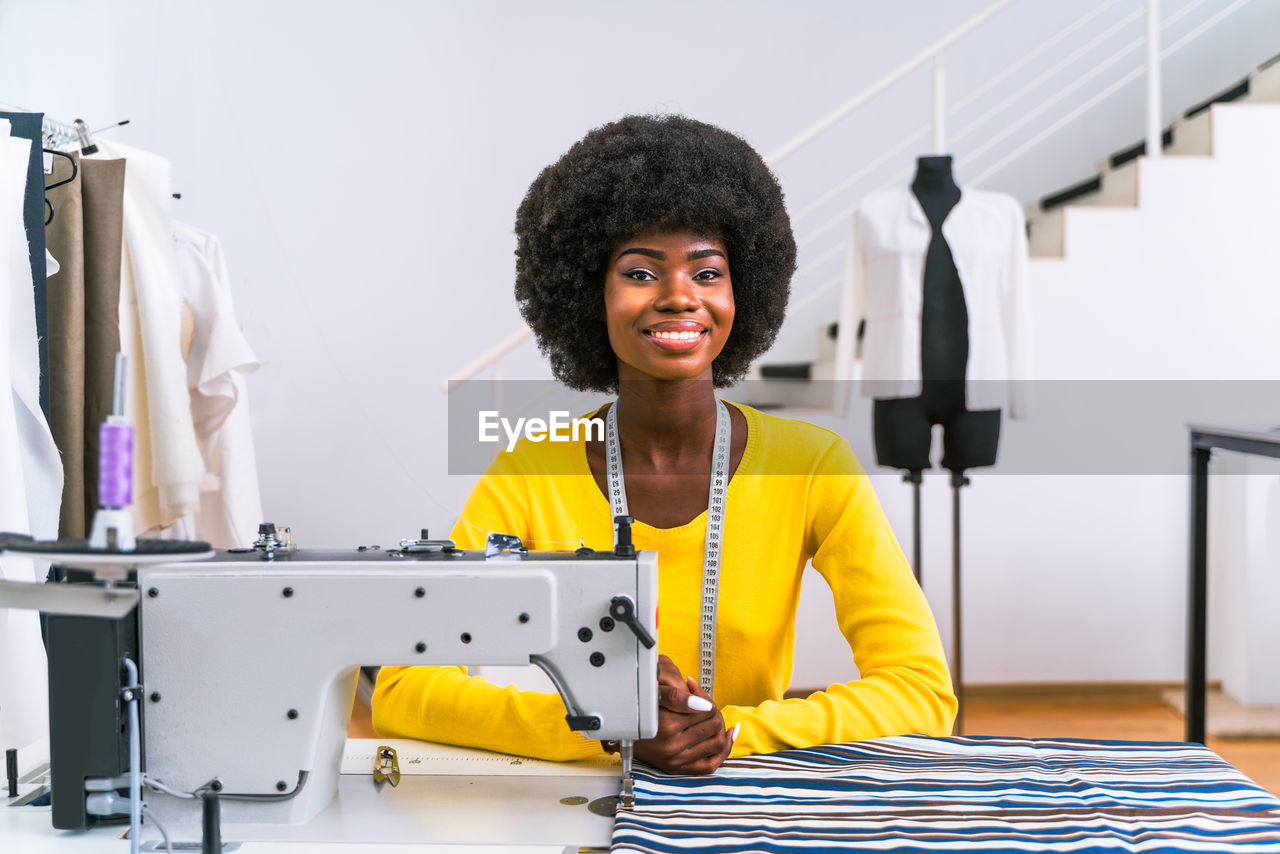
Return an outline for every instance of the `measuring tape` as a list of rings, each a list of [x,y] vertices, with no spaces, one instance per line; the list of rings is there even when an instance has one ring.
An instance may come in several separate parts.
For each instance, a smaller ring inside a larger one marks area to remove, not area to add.
[[[709,695],[713,697],[716,617],[723,530],[729,473],[731,426],[728,410],[723,401],[716,399],[717,414],[708,500],[702,586],[698,685]],[[618,402],[614,402],[606,416],[606,442],[607,482],[613,517],[628,515],[617,423]]]

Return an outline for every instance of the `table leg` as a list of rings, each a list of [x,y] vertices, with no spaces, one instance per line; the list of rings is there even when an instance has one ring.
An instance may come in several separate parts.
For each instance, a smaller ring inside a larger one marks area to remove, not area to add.
[[[1186,741],[1204,743],[1205,739],[1206,689],[1207,581],[1208,467],[1211,453],[1210,449],[1197,447],[1193,442],[1191,452],[1192,459],[1189,580],[1188,601],[1186,708]]]

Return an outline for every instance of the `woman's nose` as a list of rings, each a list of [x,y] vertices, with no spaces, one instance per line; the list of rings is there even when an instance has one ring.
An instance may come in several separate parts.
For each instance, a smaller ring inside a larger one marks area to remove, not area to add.
[[[697,297],[696,283],[686,276],[676,276],[667,280],[661,290],[655,303],[655,308],[667,311],[683,311],[696,309],[699,304]]]

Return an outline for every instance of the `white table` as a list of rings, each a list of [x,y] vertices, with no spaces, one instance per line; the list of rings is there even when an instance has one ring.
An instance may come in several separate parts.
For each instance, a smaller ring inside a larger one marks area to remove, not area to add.
[[[597,800],[617,794],[620,774],[615,760],[609,756],[577,763],[552,763],[407,740],[348,740],[337,798],[314,819],[301,826],[280,825],[222,828],[225,850],[248,854],[351,854],[368,851],[371,844],[390,854],[427,851],[437,854],[494,854],[501,852],[552,854],[609,846],[613,820],[589,809]],[[86,832],[58,831],[51,826],[50,807],[11,806],[8,797],[0,810],[0,850],[37,854],[49,852],[128,852],[124,825],[103,826]],[[47,743],[24,750],[19,754],[20,803],[41,788],[47,768]],[[399,786],[374,787],[371,758],[382,743],[397,749],[402,776]],[[157,829],[144,824],[143,850],[164,850]],[[199,841],[170,831],[175,843]]]

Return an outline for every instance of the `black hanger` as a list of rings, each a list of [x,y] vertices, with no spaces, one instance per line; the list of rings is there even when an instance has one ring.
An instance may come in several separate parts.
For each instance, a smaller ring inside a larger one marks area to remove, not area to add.
[[[74,157],[67,153],[59,150],[48,148],[42,149],[46,153],[64,157],[71,163],[72,171],[70,177],[45,186],[45,191],[47,195],[48,190],[65,185],[75,180],[78,173],[78,166]],[[50,224],[54,216],[54,208],[46,194],[45,203],[48,209],[48,215],[45,220],[45,225]]]

